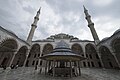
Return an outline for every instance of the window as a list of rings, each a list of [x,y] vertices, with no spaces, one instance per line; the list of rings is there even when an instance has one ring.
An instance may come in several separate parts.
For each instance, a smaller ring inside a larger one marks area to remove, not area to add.
[[[88,54],[86,54],[86,57],[88,57]]]
[[[28,56],[28,59],[31,55],[30,53]]]
[[[83,63],[84,67],[86,67],[86,63],[84,61]]]
[[[38,54],[38,58],[40,55],[41,54]]]
[[[102,67],[101,63],[99,61],[98,63],[99,67]]]
[[[90,59],[92,59],[92,55],[90,53],[89,57],[90,55]]]
[[[90,63],[88,61],[88,67],[90,67]]]
[[[95,62],[91,62],[93,68],[94,66],[95,68],[94,63]]]
[[[33,60],[32,65],[34,65],[35,61],[34,62]]]
[[[96,58],[99,59],[99,57],[96,53]]]
[[[113,67],[112,63],[110,61],[109,63],[110,67]]]
[[[17,66],[19,63],[19,59],[16,64]]]
[[[81,55],[84,56],[84,54]]]
[[[28,66],[29,61],[27,59],[26,66],[27,68]]]
[[[36,53],[34,56],[35,59],[36,55]]]
[[[42,65],[42,59],[40,62],[40,65]]]
[[[36,61],[36,65],[38,65],[38,61]]]

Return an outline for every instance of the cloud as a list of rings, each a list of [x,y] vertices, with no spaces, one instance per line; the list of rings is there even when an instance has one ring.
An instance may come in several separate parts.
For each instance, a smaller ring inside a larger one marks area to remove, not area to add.
[[[94,5],[101,7],[107,6],[111,4],[113,4],[111,3],[115,0],[92,0]]]
[[[92,16],[92,20],[95,24],[95,28],[100,38],[101,39],[108,36],[111,36],[113,32],[119,28],[119,23],[120,21],[119,16],[120,18],[119,12],[120,14],[120,8],[119,10],[120,4],[119,6],[120,1],[118,0],[107,0],[103,1],[103,0],[98,1],[94,0],[63,0],[65,1],[59,0],[16,0],[0,0],[0,25],[7,29],[12,31],[16,34],[21,38],[25,40],[27,40],[26,39],[28,35],[32,24],[34,20],[34,15],[35,17],[36,13],[40,6],[42,7],[39,21],[37,26],[38,26],[35,32],[33,40],[42,39],[44,39],[49,36],[55,34],[61,33],[65,33],[70,34],[77,37],[81,39],[84,39],[93,40],[90,30],[87,25],[87,21],[85,20],[85,16],[83,10],[83,3],[89,11],[90,15]],[[104,35],[101,34],[105,33],[104,34]]]
[[[111,36],[118,28],[119,30],[119,22],[120,20],[119,19],[115,19],[111,17],[105,16],[100,16],[98,17],[94,20],[96,24],[94,25],[98,27],[95,28],[98,30],[98,34],[101,40],[103,37],[104,36],[108,37]],[[113,21],[113,19],[114,19],[114,20]],[[103,34],[105,35],[102,35]]]

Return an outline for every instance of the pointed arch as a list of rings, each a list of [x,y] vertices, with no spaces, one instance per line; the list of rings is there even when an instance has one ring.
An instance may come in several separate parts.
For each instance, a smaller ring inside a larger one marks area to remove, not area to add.
[[[88,43],[85,47],[86,54],[87,53],[92,54],[93,53],[97,53],[95,46],[92,44]]]
[[[96,47],[92,44],[88,43],[85,47],[85,50],[86,56],[88,60],[87,59],[88,65],[88,67],[102,67],[100,61],[99,57],[97,53]]]
[[[120,64],[120,38],[117,38],[115,39],[111,42],[112,48],[114,51],[115,54],[116,52],[116,56]]]
[[[6,67],[8,67],[13,56],[14,52],[16,52],[16,51],[18,47],[17,41],[13,39],[7,39],[3,41],[2,42],[0,45],[0,65]]]
[[[40,55],[40,45],[39,44],[35,44],[33,45],[32,46],[30,52],[28,56],[27,63],[26,61],[26,66],[33,66],[38,65],[38,58]]]
[[[46,44],[45,44],[43,48],[42,55],[40,56],[46,55],[44,54],[48,54],[53,51],[53,45],[49,43],[48,43]],[[41,60],[40,62],[40,66],[44,66],[44,68],[46,64],[44,60]]]
[[[19,65],[17,66],[22,67],[26,58],[26,54],[28,49],[26,46],[22,46],[19,50],[15,56],[15,57],[12,64],[15,65]]]
[[[44,45],[42,55],[48,54],[53,51],[53,47],[52,44],[48,43]]]
[[[73,44],[71,48],[75,53],[79,54],[83,54],[83,50],[80,44],[76,43],[74,44]]]
[[[117,62],[116,62],[114,57],[110,51],[106,46],[101,46],[99,49],[100,55],[101,53],[101,58],[105,68],[118,68],[118,66]]]

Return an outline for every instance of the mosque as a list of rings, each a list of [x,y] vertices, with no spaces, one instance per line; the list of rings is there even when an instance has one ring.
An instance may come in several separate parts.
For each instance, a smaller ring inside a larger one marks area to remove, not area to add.
[[[68,34],[61,33],[53,35],[43,40],[38,40],[32,41],[34,34],[36,27],[37,29],[37,24],[39,20],[39,17],[41,8],[38,10],[36,16],[34,17],[34,21],[32,25],[31,24],[31,29],[28,36],[27,40],[25,41],[19,38],[17,35],[10,31],[5,29],[4,28],[0,26],[0,67],[9,67],[12,65],[18,65],[18,67],[36,67],[34,66],[40,67],[41,71],[42,71],[44,68],[46,73],[53,68],[54,72],[53,76],[54,75],[55,77],[55,72],[56,72],[54,68],[59,66],[62,67],[68,67],[77,66],[79,73],[80,75],[80,68],[91,68],[112,69],[119,70],[120,68],[120,29],[116,30],[112,36],[100,40],[94,27],[94,23],[92,22],[90,14],[89,14],[87,9],[84,6],[85,19],[86,19],[88,23],[88,27],[90,30],[93,37],[94,41],[86,40],[81,40],[78,38]],[[71,72],[71,67],[70,70]],[[66,70],[68,69],[63,69]],[[63,73],[65,72],[60,72]]]

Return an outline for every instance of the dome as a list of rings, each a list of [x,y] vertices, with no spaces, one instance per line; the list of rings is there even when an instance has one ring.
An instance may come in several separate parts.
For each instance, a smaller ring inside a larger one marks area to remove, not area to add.
[[[56,47],[57,48],[69,48],[69,46],[65,41],[61,40],[60,43],[59,41]]]
[[[69,46],[65,41],[61,40],[60,43],[59,41],[56,47],[53,51],[48,54],[44,55],[45,56],[39,57],[42,59],[49,60],[53,60],[64,61],[62,60],[67,61],[71,60],[74,61],[79,61],[85,59],[85,58],[78,54],[77,54],[70,49]]]
[[[60,34],[56,34],[49,37],[52,37],[54,39],[71,39],[75,37],[73,36],[68,34],[62,33],[58,33]]]
[[[120,29],[119,29],[115,31],[114,34],[118,33],[119,31],[120,33]]]

